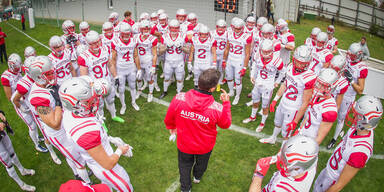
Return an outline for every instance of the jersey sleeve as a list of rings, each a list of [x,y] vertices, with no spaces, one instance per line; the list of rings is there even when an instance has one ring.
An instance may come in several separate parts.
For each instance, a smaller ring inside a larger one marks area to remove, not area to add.
[[[335,43],[335,45],[338,45],[338,40],[336,40]]]
[[[212,45],[212,47],[217,47],[217,41],[215,40]]]
[[[111,48],[112,50],[116,50],[116,47],[113,41],[111,43]]]
[[[36,108],[40,106],[49,107],[50,105],[50,100],[46,98],[42,97],[33,97],[30,101],[31,105],[35,107]]]
[[[313,88],[316,81],[316,75],[313,73],[311,73],[304,76],[305,85],[305,89],[304,87],[305,91],[307,89],[311,89]]]
[[[366,78],[368,74],[368,70],[365,68],[366,69],[362,69],[360,72],[359,78],[365,79]]]
[[[337,112],[335,111],[328,111],[322,114],[322,121],[326,122],[330,122],[331,123],[335,121],[336,121],[337,117]]]
[[[156,32],[158,31],[156,24],[154,27],[152,27],[150,34],[152,34],[152,35]]]
[[[23,86],[22,85],[18,83],[16,87],[16,90],[22,95],[26,95],[24,94],[28,93],[28,89]]]
[[[86,65],[86,63],[83,57],[81,56],[79,56],[78,59],[78,65],[85,67],[89,67]]]
[[[10,83],[9,79],[5,77],[2,76],[1,78],[1,82],[3,86],[10,87],[11,86]]]
[[[325,61],[326,63],[331,61],[333,57],[333,54],[329,54],[325,57]]]
[[[295,40],[295,36],[293,35],[289,35],[287,38],[288,42],[294,42]]]
[[[284,65],[284,64],[281,58],[280,58],[278,62],[277,69],[279,70],[283,69]]]
[[[80,136],[77,141],[77,144],[84,149],[87,150],[91,149],[101,144],[101,142],[100,131],[90,131]]]
[[[250,35],[246,40],[247,45],[248,44],[251,44],[252,42],[252,36]]]
[[[355,168],[363,168],[365,165],[368,159],[368,157],[365,153],[361,152],[355,152],[351,154],[347,162],[347,164]]]
[[[155,38],[154,39],[152,42],[152,46],[157,46],[158,42],[158,40],[159,39]]]

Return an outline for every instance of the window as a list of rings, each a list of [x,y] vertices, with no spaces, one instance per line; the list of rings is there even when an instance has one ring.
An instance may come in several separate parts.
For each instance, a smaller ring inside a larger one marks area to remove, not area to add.
[[[109,9],[113,9],[113,0],[107,0],[108,7]]]

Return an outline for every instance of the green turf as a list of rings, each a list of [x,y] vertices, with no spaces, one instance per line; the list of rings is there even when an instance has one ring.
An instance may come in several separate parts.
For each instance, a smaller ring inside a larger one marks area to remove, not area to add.
[[[178,177],[176,145],[168,141],[169,134],[164,127],[163,121],[167,107],[154,103],[147,103],[145,98],[140,98],[137,102],[141,109],[138,113],[128,105],[126,115],[122,116],[126,121],[125,125],[110,121],[109,113],[105,110],[110,135],[118,136],[134,147],[134,154],[133,158],[122,157],[119,162],[129,173],[133,185],[136,191],[165,191]],[[216,147],[214,148],[208,169],[201,183],[193,186],[193,191],[247,191],[257,159],[274,154],[278,151],[279,145],[272,145],[260,144],[256,138],[228,130],[219,130]],[[0,91],[0,109],[5,111],[8,119],[17,134],[11,137],[15,150],[24,166],[28,168],[33,168],[37,171],[35,176],[21,177],[26,183],[35,185],[38,191],[57,191],[61,183],[73,178],[72,172],[66,164],[65,159],[60,155],[62,165],[55,165],[48,154],[36,153],[29,138],[27,128],[16,114],[11,104],[5,99],[4,91]],[[371,159],[366,168],[362,169],[354,179],[346,186],[345,191],[380,191],[384,179],[382,175],[384,171],[383,164],[384,160]],[[35,47],[39,55],[50,53],[47,49],[37,44],[4,23],[0,23],[0,25],[8,36],[6,40],[8,54],[15,52],[23,56],[23,51],[26,46],[31,45]],[[238,105],[232,107],[233,124],[254,130],[260,120],[249,124],[241,124],[242,120],[250,115],[251,108],[243,105],[249,100],[246,96],[252,88],[247,75],[244,79],[243,94]],[[301,25],[295,24],[290,26],[291,30],[296,36],[297,45],[302,44],[314,25],[319,25],[324,29],[328,24],[320,21],[311,21],[303,20]],[[60,28],[49,25],[40,24],[34,29],[25,31],[30,35],[46,45],[51,35],[62,33]],[[339,40],[342,48],[346,48],[348,43],[358,40],[361,32],[343,27],[336,26],[336,36]],[[8,177],[4,168],[0,168],[0,181],[1,191],[20,191],[13,180]],[[375,154],[384,154],[383,131],[383,122],[375,131]],[[372,56],[375,52],[379,57],[380,50],[384,51],[382,45],[384,40],[376,37],[367,37]],[[323,169],[330,155],[326,153],[320,153],[318,169]],[[271,114],[267,121],[264,133],[272,134],[273,124],[273,114]],[[164,99],[169,102],[175,93],[174,83],[169,89],[169,95]],[[272,167],[263,183],[267,182],[276,168]],[[192,81],[187,81],[184,90],[188,90],[193,87]],[[6,65],[0,65],[0,71],[6,70]],[[116,106],[119,112],[120,104],[117,99]],[[9,21],[18,27],[19,23],[15,21]],[[341,30],[349,35],[339,35]],[[324,140],[324,144],[329,141],[330,136]],[[160,93],[155,92],[154,96],[159,97]],[[129,104],[129,94],[125,95]],[[159,78],[159,85],[162,86],[162,80]],[[93,181],[98,182],[96,178],[92,176]],[[216,98],[219,93],[215,93]]]

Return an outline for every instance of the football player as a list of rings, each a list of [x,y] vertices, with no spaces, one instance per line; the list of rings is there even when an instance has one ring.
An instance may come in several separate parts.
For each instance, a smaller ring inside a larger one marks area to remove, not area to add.
[[[234,100],[232,104],[236,106],[239,101],[242,88],[242,83],[241,85],[242,78],[246,73],[249,61],[251,48],[252,36],[244,33],[244,21],[237,19],[233,24],[233,32],[228,34],[228,40],[226,48],[224,52],[223,60],[222,65],[224,69],[225,67],[226,73],[226,77],[229,89],[230,90],[229,95],[234,97],[234,83],[236,83],[236,95]]]
[[[62,25],[62,29],[64,33],[61,37],[62,41],[65,43],[66,48],[71,49],[69,50],[74,51],[76,47],[80,44],[79,37],[77,33],[75,33],[75,24],[70,20],[65,20]]]
[[[97,178],[114,190],[128,192],[133,190],[129,177],[125,169],[118,164],[121,155],[127,155],[132,156],[132,147],[122,142],[118,142],[116,151],[114,153],[110,143],[111,139],[105,131],[100,120],[96,116],[100,95],[97,94],[97,89],[84,79],[80,77],[75,77],[63,84],[60,89],[60,96],[62,100],[65,111],[63,115],[63,126],[67,133],[68,137],[77,147],[81,156],[86,160],[87,165],[92,171]]]
[[[54,65],[52,64],[47,56],[38,56],[29,67],[29,72],[33,80],[35,81],[31,88],[29,97],[28,99],[32,106],[33,106],[32,111],[41,127],[41,130],[46,139],[60,151],[64,155],[69,166],[72,170],[75,176],[80,178],[87,183],[91,183],[85,168],[85,160],[80,155],[74,144],[66,135],[66,133],[62,126],[62,108],[61,101],[58,94],[58,87],[56,84],[56,77]],[[61,163],[54,152],[52,153],[53,150],[51,145],[46,145],[51,153],[51,156],[57,164]]]
[[[185,49],[185,44],[189,41],[187,36],[180,32],[180,23],[174,19],[169,22],[169,31],[163,37],[164,42],[162,43],[166,46],[166,50],[164,54],[165,55],[164,72],[164,92],[161,94],[160,99],[164,98],[167,94],[168,88],[170,84],[171,77],[175,74],[177,83],[176,84],[178,94],[182,90],[185,72],[184,69],[184,62],[185,52],[189,51]]]
[[[278,72],[283,69],[283,64],[282,60],[278,55],[274,54],[273,47],[273,41],[269,39],[266,39],[261,42],[259,50],[259,54],[255,55],[255,62],[251,73],[252,73],[251,81],[254,85],[252,92],[252,97],[253,103],[251,116],[243,121],[243,123],[248,123],[256,120],[256,114],[260,105],[260,101],[262,98],[262,108],[263,110],[261,124],[257,127],[256,132],[261,132],[264,127],[269,111],[269,106],[270,100],[272,96],[274,88],[277,87],[283,75],[283,74]],[[275,81],[276,74],[279,75]]]
[[[111,49],[111,42],[112,42],[114,37],[118,35],[116,34],[115,36],[113,24],[110,22],[105,22],[102,26],[103,35],[102,33],[101,37],[102,45],[104,45]]]
[[[255,32],[254,31],[258,30],[255,28],[256,22],[256,18],[252,16],[249,16],[246,20],[246,25],[245,30],[244,32],[249,35],[251,35]]]
[[[151,27],[153,27],[158,24],[158,16],[156,12],[152,12],[154,13],[151,13],[150,18],[151,23]]]
[[[187,17],[187,22],[188,20],[189,24],[187,28],[187,33],[189,37],[190,40],[192,37],[193,36],[197,36],[199,32],[199,30],[202,24],[200,23],[198,23],[198,18],[196,14],[194,13],[189,13]]]
[[[73,66],[72,67],[71,59],[72,55],[70,50],[65,48],[64,43],[58,36],[52,36],[49,41],[49,45],[51,49],[51,53],[48,56],[56,71],[57,79],[57,83],[59,86],[66,80],[71,78],[75,76],[77,76],[76,72]]]
[[[24,55],[25,59],[26,59],[31,56],[36,56],[36,50],[31,46],[27,46],[24,51]]]
[[[365,167],[372,154],[374,143],[374,130],[380,121],[383,111],[383,107],[380,100],[372,96],[365,95],[361,97],[353,103],[348,116],[349,122],[346,124],[351,127],[338,145],[329,159],[325,168],[320,173],[315,182],[313,190],[314,192],[335,191],[341,191],[351,180],[358,172],[361,169]]]
[[[220,78],[219,83],[222,84],[225,82],[223,78],[225,69],[223,69],[222,65],[223,57],[226,46],[228,39],[227,25],[225,21],[226,20],[220,19],[216,21],[216,30],[212,31],[211,33],[212,37],[216,40],[217,46],[216,50],[217,62],[217,68],[220,72],[221,74]]]
[[[87,45],[85,38],[87,33],[89,32],[90,28],[89,24],[85,21],[82,21],[79,25],[80,33],[78,35],[80,43],[80,44]]]
[[[291,59],[290,60],[290,55],[291,51],[294,51],[295,47],[295,37],[292,33],[288,32],[288,23],[284,20],[279,20],[279,21],[276,26],[277,29],[279,33],[278,34],[278,38],[281,42],[280,58],[282,58],[284,65],[285,69],[287,67]]]
[[[317,36],[321,31],[321,29],[317,27],[314,27],[311,32],[311,33],[310,37],[306,38],[305,42],[305,46],[306,45],[312,49],[310,50],[314,50],[316,46],[316,42]]]
[[[258,140],[263,143],[275,144],[277,135],[282,131],[283,140],[289,137],[299,121],[304,115],[312,96],[313,87],[316,80],[316,74],[312,71],[307,69],[311,60],[311,50],[307,46],[303,45],[295,49],[292,63],[287,68],[286,77],[285,82],[281,84],[279,89],[270,105],[270,111],[275,113],[275,107],[281,96],[282,98],[277,108],[274,121],[275,127],[273,133],[269,138],[265,138]]]
[[[150,20],[150,16],[149,13],[145,12],[141,13],[139,18],[139,22],[136,22],[132,27],[132,34],[133,36],[139,34],[140,32],[140,22],[146,20]]]
[[[110,50],[107,46],[103,46],[99,34],[95,31],[90,31],[86,37],[87,42],[89,46],[88,50],[83,52],[78,58],[78,63],[80,67],[80,75],[88,75],[95,79],[99,79],[102,78],[106,79],[109,83],[114,84],[112,83],[111,74],[115,85],[119,85],[119,79],[117,75],[116,68],[115,66],[111,64],[110,59],[111,55]],[[125,121],[121,118],[116,115],[116,110],[114,101],[115,97],[115,90],[113,90],[105,98],[106,107],[110,113],[113,120],[122,123]],[[104,116],[103,108],[104,107],[100,106],[99,115]],[[101,102],[102,106],[104,102]],[[114,86],[111,87],[114,89]]]
[[[126,109],[125,98],[125,85],[127,81],[130,88],[131,99],[131,103],[132,107],[136,110],[140,110],[139,106],[136,103],[136,99],[138,98],[139,94],[136,93],[136,80],[141,79],[142,73],[138,56],[137,39],[132,37],[132,29],[130,25],[126,23],[120,23],[120,34],[118,38],[114,38],[111,44],[112,50],[112,57],[111,64],[116,67],[117,74],[118,80],[116,85],[119,93],[119,98],[122,106],[120,112],[121,115],[125,114]]]
[[[196,89],[198,85],[198,79],[201,73],[206,70],[210,68],[216,68],[217,66],[217,60],[216,53],[217,43],[215,39],[211,36],[210,35],[208,27],[204,25],[200,26],[198,37],[194,36],[191,41],[192,43],[190,50],[188,64],[188,71],[189,71],[193,70],[194,74],[194,85]],[[194,64],[192,67],[192,60],[194,60]]]
[[[313,51],[311,64],[309,68],[313,71],[318,75],[321,69],[324,68],[328,68],[330,62],[333,57],[333,55],[330,50],[326,48],[327,40],[328,42],[328,37],[326,33],[324,32],[320,32],[317,36],[315,49]]]
[[[272,156],[259,159],[257,163],[249,190],[249,192],[259,192],[286,191],[305,192],[309,192],[316,174],[316,168],[318,159],[319,147],[315,140],[309,137],[298,135],[290,138],[283,145],[280,153],[276,156]],[[267,185],[262,188],[263,179],[267,173],[271,164],[276,164],[278,171],[275,172]]]
[[[338,51],[338,40],[334,37],[335,27],[333,25],[329,25],[327,29],[328,39],[328,41],[326,47],[328,49],[333,53],[331,54],[336,54]]]
[[[162,37],[167,33],[169,27],[168,24],[168,16],[164,13],[163,13],[158,16],[159,20],[157,25],[154,26],[151,30],[151,34],[157,37],[159,42],[162,41]],[[161,61],[161,65],[162,63],[163,72],[160,76],[160,78],[163,78],[164,76],[164,63],[165,55],[160,55],[158,56],[157,65],[159,65]],[[157,84],[156,81],[155,83]]]
[[[180,29],[182,33],[186,33],[187,31],[187,30],[189,23],[186,19],[187,19],[187,11],[186,13],[185,9],[178,9],[176,13],[176,19],[179,21],[180,25]]]
[[[112,23],[113,24],[114,32],[117,36],[119,32],[119,25],[120,23],[119,18],[119,14],[117,12],[114,12],[110,13],[110,14],[108,18],[108,21]]]

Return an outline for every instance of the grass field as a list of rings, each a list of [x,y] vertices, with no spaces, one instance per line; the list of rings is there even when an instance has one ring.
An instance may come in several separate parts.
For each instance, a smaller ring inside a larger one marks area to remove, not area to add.
[[[167,140],[169,135],[164,126],[163,121],[167,108],[154,102],[148,104],[144,98],[140,98],[137,102],[141,109],[138,113],[129,107],[123,117],[126,121],[125,125],[110,121],[109,113],[107,111],[107,125],[112,136],[118,136],[134,147],[134,154],[133,158],[122,157],[119,162],[128,172],[135,190],[141,192],[164,191],[178,179],[177,158],[177,151],[175,143],[171,143]],[[255,164],[259,158],[275,154],[279,148],[279,144],[273,145],[260,144],[257,138],[229,130],[219,130],[217,141],[207,171],[201,183],[193,186],[193,191],[247,191],[250,183]],[[6,112],[9,121],[16,133],[11,138],[15,149],[24,167],[36,169],[36,176],[21,177],[26,183],[35,185],[38,191],[50,192],[57,191],[61,184],[74,177],[61,154],[62,165],[55,165],[48,154],[36,153],[32,143],[29,138],[27,128],[14,111],[13,107],[6,99],[2,88],[0,94],[0,109]],[[382,191],[384,160],[371,159],[365,168],[361,170],[355,178],[346,187],[343,191],[368,191],[377,192]],[[0,26],[8,36],[6,40],[8,55],[14,52],[23,55],[24,48],[29,45],[34,46],[39,55],[47,55],[50,51],[29,39],[3,22]],[[249,124],[241,124],[242,120],[250,115],[251,108],[244,105],[248,100],[245,95],[253,88],[248,78],[244,78],[243,95],[238,105],[232,107],[233,124],[254,130],[258,124],[260,120]],[[301,24],[293,24],[289,27],[296,37],[296,44],[301,45],[314,26],[320,26],[324,31],[328,24],[321,21],[302,20]],[[56,34],[62,34],[61,29],[50,25],[39,24],[35,29],[28,29],[26,33],[44,44],[48,44],[49,37]],[[336,36],[339,40],[341,48],[346,49],[351,42],[359,41],[363,33],[349,28],[336,26]],[[383,59],[384,39],[367,35],[372,57]],[[3,166],[0,170],[0,191],[19,191],[14,181],[8,176]],[[384,121],[375,131],[375,145],[374,154],[384,154]],[[322,151],[319,158],[318,170],[323,169],[330,154]],[[273,114],[271,114],[267,121],[264,133],[271,134],[273,127]],[[170,102],[175,92],[174,83],[169,89],[169,95],[164,99]],[[276,168],[272,167],[263,183],[266,184]],[[192,81],[187,81],[183,90],[187,90],[193,87]],[[325,140],[323,146],[327,144],[333,134],[333,129]],[[21,23],[16,21],[8,21],[19,28]],[[0,65],[0,70],[4,71],[7,65]],[[120,111],[120,103],[116,102],[117,110]],[[160,94],[155,92],[154,96],[159,98]],[[99,182],[96,178],[92,177],[94,181]],[[101,29],[97,25],[94,29]]]

